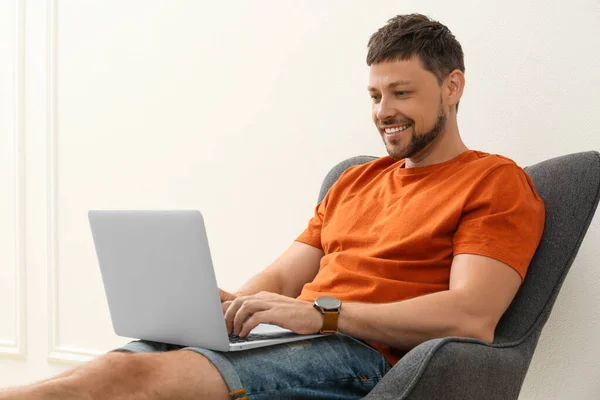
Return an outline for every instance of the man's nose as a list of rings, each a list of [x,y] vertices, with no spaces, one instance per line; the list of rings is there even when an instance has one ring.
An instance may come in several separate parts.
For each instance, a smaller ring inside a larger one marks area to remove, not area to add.
[[[384,99],[382,99],[378,105],[378,109],[376,111],[376,116],[379,121],[383,121],[387,119],[389,119],[393,117],[397,114],[397,111],[391,106],[390,102]]]

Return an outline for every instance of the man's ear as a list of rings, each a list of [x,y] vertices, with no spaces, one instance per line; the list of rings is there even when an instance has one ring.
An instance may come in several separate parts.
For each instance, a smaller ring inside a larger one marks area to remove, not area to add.
[[[450,107],[457,105],[460,100],[462,96],[465,84],[465,78],[463,72],[457,69],[455,69],[448,75],[444,81],[444,88],[443,88],[446,99],[446,105]]]

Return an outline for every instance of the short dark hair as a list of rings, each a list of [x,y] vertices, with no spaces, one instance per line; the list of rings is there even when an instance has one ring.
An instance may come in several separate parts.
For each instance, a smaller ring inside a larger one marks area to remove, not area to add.
[[[406,15],[398,15],[389,20],[387,24],[381,28],[370,37],[368,44],[367,66],[385,61],[408,60],[417,54],[425,69],[433,73],[441,84],[448,74],[457,68],[464,73],[465,69],[464,62],[464,56],[461,45],[446,26],[422,14],[410,14]]]

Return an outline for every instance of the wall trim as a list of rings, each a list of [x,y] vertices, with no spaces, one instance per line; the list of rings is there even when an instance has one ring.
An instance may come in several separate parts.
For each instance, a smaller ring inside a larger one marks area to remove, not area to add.
[[[58,114],[57,93],[58,80],[57,71],[58,39],[58,0],[46,0],[46,33],[47,37],[46,72],[46,111],[47,175],[47,238],[48,260],[47,268],[48,276],[48,318],[49,322],[48,343],[48,361],[57,363],[78,364],[89,360],[105,352],[98,349],[90,349],[59,345],[59,319],[58,296],[59,286],[58,282],[59,268],[58,233],[58,209],[57,205],[58,177],[57,152],[58,128],[57,118]]]
[[[57,230],[56,221],[57,217],[56,204],[56,176],[57,172],[56,163],[56,124],[57,116],[56,97],[57,77],[56,70],[57,36],[57,5],[55,0],[47,0],[46,5],[46,53],[46,113],[47,175],[46,179],[47,203],[47,239],[48,305],[48,353],[53,354],[58,346],[57,286],[58,286],[57,273],[58,264],[57,259],[58,254],[56,234]]]
[[[15,48],[13,97],[14,109],[14,166],[15,173],[13,182],[15,190],[13,201],[15,213],[15,217],[13,221],[15,241],[15,327],[14,340],[8,340],[0,339],[0,354],[20,358],[26,358],[27,324],[26,289],[25,228],[25,162],[24,113],[24,77],[25,71],[24,60],[25,54],[24,31],[24,1],[16,0],[15,15]]]

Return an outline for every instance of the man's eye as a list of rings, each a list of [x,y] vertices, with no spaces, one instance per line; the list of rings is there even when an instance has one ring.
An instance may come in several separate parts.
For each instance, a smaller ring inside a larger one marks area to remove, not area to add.
[[[400,97],[403,96],[407,95],[411,92],[405,91],[398,91],[394,92],[395,95]]]
[[[378,96],[370,96],[374,104],[375,103],[379,103],[380,101],[380,97]]]

